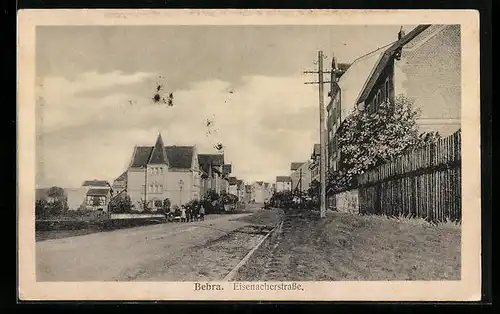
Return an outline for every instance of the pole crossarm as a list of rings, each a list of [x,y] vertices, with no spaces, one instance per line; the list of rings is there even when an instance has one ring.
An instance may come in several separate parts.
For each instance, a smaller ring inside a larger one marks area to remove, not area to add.
[[[319,72],[320,71],[306,70],[308,71],[303,71],[304,74],[318,74]],[[322,71],[323,74],[330,74],[333,72],[331,71]]]
[[[320,82],[306,82],[303,84],[320,84]],[[331,83],[331,81],[323,81],[322,83],[324,84]]]

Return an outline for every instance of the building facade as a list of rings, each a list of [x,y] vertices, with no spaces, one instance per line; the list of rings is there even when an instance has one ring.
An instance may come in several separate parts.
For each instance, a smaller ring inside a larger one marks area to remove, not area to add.
[[[290,176],[277,176],[276,179],[276,192],[292,191],[292,182]]]
[[[198,154],[198,160],[199,166],[203,174],[202,191],[204,195],[208,190],[212,190],[219,194],[228,188],[228,184],[222,182],[224,179],[223,167],[224,167],[224,154]]]
[[[401,30],[397,35],[397,39],[394,43],[371,52],[357,59],[344,71],[339,71],[336,60],[332,60],[332,73],[330,91],[330,101],[327,107],[328,159],[328,168],[334,171],[338,169],[341,158],[338,145],[338,136],[337,131],[344,120],[355,109],[376,111],[379,105],[385,102],[393,103],[398,95],[404,95],[414,101],[415,105],[421,112],[421,120],[417,121],[421,132],[430,131],[437,131],[443,136],[451,134],[457,130],[460,126],[461,88],[461,56],[460,25],[419,25],[407,34]]]
[[[201,178],[202,174],[199,167],[197,151],[195,146],[164,146],[161,135],[159,135],[153,147],[147,146],[135,147],[127,173],[127,193],[130,197],[134,208],[138,210],[144,209],[145,204],[154,211],[161,208],[163,200],[168,198],[172,205],[179,205],[184,204],[191,200],[200,198],[202,185]]]
[[[290,175],[292,182],[292,190],[307,191],[309,188],[312,181],[312,176],[310,166],[311,160],[303,162],[295,162],[291,163],[291,175]]]

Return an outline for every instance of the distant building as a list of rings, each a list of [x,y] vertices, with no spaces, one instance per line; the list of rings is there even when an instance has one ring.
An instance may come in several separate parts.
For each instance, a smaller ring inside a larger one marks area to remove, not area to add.
[[[267,192],[268,183],[262,182],[264,181],[257,181],[252,184],[252,199],[257,203],[264,203],[267,199],[268,201],[268,190]]]
[[[243,202],[245,197],[245,186],[243,180],[237,180],[237,192],[238,200],[241,202]]]
[[[253,200],[252,189],[252,185],[247,184],[246,186],[245,184],[245,192],[244,201],[247,203],[252,201]]]
[[[202,194],[209,190],[213,190],[219,194],[221,193],[221,190],[225,189],[225,183],[222,183],[223,178],[224,154],[199,154],[198,156],[199,168],[203,171],[203,175]]]
[[[292,190],[292,182],[290,176],[277,176],[276,179],[276,190],[277,192],[290,191]]]
[[[234,195],[238,196],[238,181],[236,177],[229,177],[228,182],[229,186],[228,193]]]
[[[273,185],[267,182],[264,182],[264,201],[267,202],[269,201],[272,196],[274,192],[273,189]]]
[[[311,171],[310,167],[311,161],[307,161],[303,162],[295,162],[291,163],[291,175],[290,175],[292,182],[292,190],[296,190],[307,191],[309,188],[311,181]]]
[[[80,209],[95,210],[108,211],[109,202],[114,192],[109,182],[102,180],[89,180],[83,182],[82,186],[78,189],[68,190],[68,205],[69,209],[73,210]]]
[[[311,152],[311,157],[310,162],[308,166],[311,174],[311,182],[315,181],[315,179],[318,183],[320,180],[320,169],[319,165],[320,159],[320,144],[314,144],[312,154]]]

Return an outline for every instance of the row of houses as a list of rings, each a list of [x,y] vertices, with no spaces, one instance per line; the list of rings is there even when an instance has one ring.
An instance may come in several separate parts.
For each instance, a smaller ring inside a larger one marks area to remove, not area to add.
[[[161,134],[159,134],[153,146],[135,146],[127,169],[111,183],[100,180],[85,181],[80,188],[66,190],[69,208],[74,210],[82,208],[106,211],[109,203],[112,198],[124,193],[130,196],[134,209],[142,210],[145,204],[154,211],[160,209],[164,200],[168,198],[173,206],[184,204],[194,199],[200,199],[208,190],[213,190],[219,194],[224,193],[231,193],[230,175],[232,171],[232,165],[225,162],[223,153],[215,154],[198,154],[196,146],[165,146]]]
[[[291,162],[290,167],[290,175],[286,176],[276,176],[276,191],[298,191],[307,192],[314,181],[319,182],[319,170],[320,144],[314,144],[311,155],[308,160],[297,162]]]

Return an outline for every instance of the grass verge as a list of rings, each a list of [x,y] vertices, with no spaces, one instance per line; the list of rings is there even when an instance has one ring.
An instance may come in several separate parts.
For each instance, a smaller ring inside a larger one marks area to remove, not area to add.
[[[259,280],[274,281],[300,281],[313,280],[336,281],[359,280],[365,281],[376,280],[460,280],[460,250],[461,226],[450,222],[437,225],[433,225],[419,219],[399,218],[391,218],[380,216],[361,216],[349,214],[334,213],[321,220],[316,213],[304,212],[300,214],[287,213],[282,230],[259,248],[246,265],[242,267],[235,279],[239,281],[255,281]]]
[[[271,209],[269,210],[262,210],[258,211],[251,215],[235,219],[234,220],[238,221],[242,221],[253,224],[258,225],[274,225],[280,222],[284,218],[284,213],[282,209]]]

